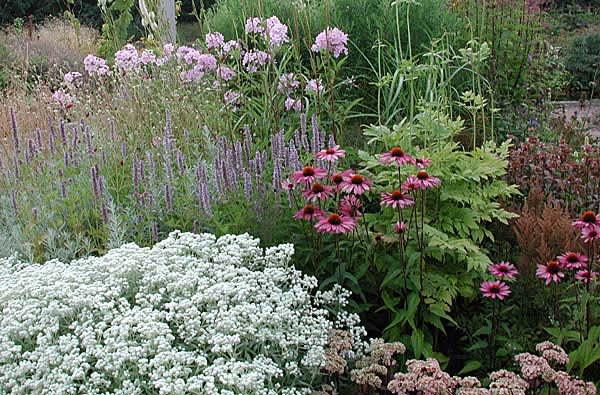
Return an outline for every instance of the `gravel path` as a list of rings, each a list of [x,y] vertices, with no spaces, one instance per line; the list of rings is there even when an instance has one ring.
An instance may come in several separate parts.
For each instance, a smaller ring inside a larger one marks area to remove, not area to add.
[[[559,117],[565,115],[567,120],[572,120],[585,121],[586,126],[590,135],[597,138],[600,138],[600,100],[594,100],[590,102],[586,102],[582,105],[579,101],[563,101],[555,103],[555,109],[552,114]]]

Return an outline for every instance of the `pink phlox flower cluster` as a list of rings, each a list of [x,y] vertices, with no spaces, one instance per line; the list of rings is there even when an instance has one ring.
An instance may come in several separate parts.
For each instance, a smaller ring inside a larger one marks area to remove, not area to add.
[[[76,86],[80,85],[82,76],[82,74],[78,72],[74,71],[65,74],[63,78],[66,84],[70,86]]]
[[[231,110],[235,112],[237,110],[241,103],[242,95],[238,92],[231,90],[228,91],[224,93],[224,102],[226,106],[230,107]]]
[[[266,38],[272,48],[278,47],[289,41],[288,34],[288,27],[279,20],[276,16],[272,16],[266,20]]]
[[[286,111],[290,111],[293,110],[299,113],[302,109],[302,100],[300,99],[296,99],[291,97],[287,97],[284,104],[285,108]]]
[[[268,42],[271,48],[275,48],[280,46],[289,41],[287,25],[283,24],[275,15],[265,20],[261,18],[255,17],[248,18],[246,21],[245,28],[246,33],[251,34],[259,34]]]
[[[72,107],[74,99],[73,98],[70,94],[65,92],[61,89],[56,91],[52,94],[52,96],[53,100],[63,107],[67,109],[71,107]]]
[[[252,17],[247,19],[245,25],[245,29],[246,33],[251,34],[262,34],[266,31],[265,30],[264,24],[262,18],[256,17]]]
[[[224,36],[219,32],[208,32],[205,37],[205,41],[206,45],[209,50],[216,50],[221,49],[225,42],[224,40]]]
[[[105,59],[92,55],[87,55],[84,59],[84,69],[88,74],[93,75],[103,76],[109,73],[109,68],[107,64]]]
[[[322,94],[324,88],[323,84],[321,80],[313,79],[307,81],[305,89],[306,92],[314,94],[318,96]]]
[[[288,95],[292,93],[298,89],[300,85],[300,83],[296,78],[294,73],[288,73],[280,76],[278,83],[278,91],[283,94]]]
[[[229,81],[236,77],[236,72],[232,69],[229,67],[223,65],[219,65],[217,69],[216,73],[219,79],[223,80],[224,81]]]
[[[119,70],[124,71],[131,71],[137,69],[139,66],[140,61],[137,49],[131,44],[126,44],[123,48],[115,53],[115,65]]]
[[[157,62],[157,58],[155,54],[151,51],[147,50],[143,50],[140,56],[139,57],[139,62],[144,65],[149,65],[156,64]]]
[[[311,48],[312,52],[329,51],[336,59],[342,54],[348,54],[347,45],[348,36],[344,32],[337,28],[333,28],[327,27],[325,30],[318,34]]]
[[[271,55],[263,51],[257,50],[252,50],[245,53],[242,60],[242,64],[247,71],[251,73],[257,72],[260,68],[270,62],[272,58]]]

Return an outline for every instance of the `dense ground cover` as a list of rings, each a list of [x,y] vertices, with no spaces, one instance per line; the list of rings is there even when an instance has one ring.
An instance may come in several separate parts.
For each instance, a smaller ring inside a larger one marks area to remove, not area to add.
[[[49,20],[29,30],[17,22],[2,32],[0,50],[8,54],[0,63],[1,103],[7,119],[0,126],[0,257],[1,390],[10,393],[69,393],[334,394],[595,394],[600,372],[600,146],[587,132],[588,120],[551,117],[553,98],[593,98],[598,76],[590,72],[597,61],[593,38],[579,38],[570,30],[566,11],[536,3],[412,1],[219,1],[208,11],[196,10],[201,37],[189,42],[161,42],[155,2],[100,2],[103,32],[79,26],[71,8],[67,20]],[[576,16],[589,24],[596,14],[580,8]],[[574,35],[572,47],[557,48]]]

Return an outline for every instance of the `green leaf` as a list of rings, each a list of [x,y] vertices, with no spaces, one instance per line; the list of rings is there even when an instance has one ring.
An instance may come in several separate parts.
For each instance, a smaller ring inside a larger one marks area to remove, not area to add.
[[[482,364],[478,361],[476,360],[472,360],[467,362],[463,368],[458,373],[459,376],[462,375],[472,372],[473,372],[481,368]]]

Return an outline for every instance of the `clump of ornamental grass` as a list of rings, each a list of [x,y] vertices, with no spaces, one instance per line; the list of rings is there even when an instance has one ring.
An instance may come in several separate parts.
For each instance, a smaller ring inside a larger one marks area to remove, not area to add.
[[[316,291],[316,279],[302,274],[289,264],[294,248],[289,243],[261,250],[258,240],[247,235],[219,237],[175,232],[151,248],[141,248],[133,244],[127,244],[98,258],[86,258],[66,264],[56,260],[39,265],[25,263],[12,258],[0,260],[0,393],[68,393],[175,394],[189,393],[208,394],[301,395],[323,382],[318,370],[323,366],[330,331],[346,329],[357,341],[363,334],[357,316],[343,312],[349,294],[336,286],[333,291]]]

